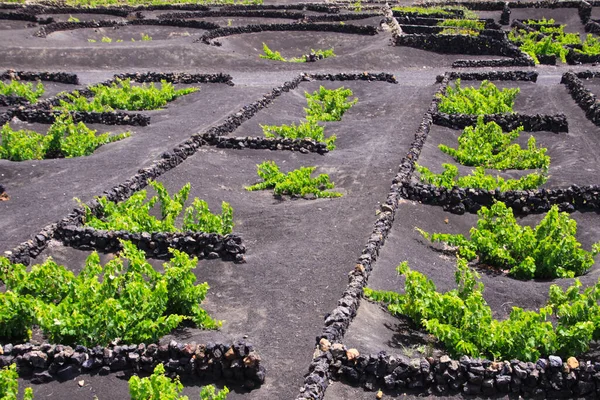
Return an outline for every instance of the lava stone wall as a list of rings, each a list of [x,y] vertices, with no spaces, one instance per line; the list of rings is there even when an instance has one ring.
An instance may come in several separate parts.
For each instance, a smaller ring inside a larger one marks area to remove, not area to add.
[[[0,79],[5,80],[11,79],[31,81],[35,81],[39,80],[44,81],[49,81],[62,83],[69,84],[78,84],[79,82],[77,75],[72,73],[58,72],[37,72],[25,71],[7,70],[1,74]]]
[[[598,379],[599,362],[580,361],[573,357],[563,361],[559,356],[551,356],[547,359],[540,359],[535,362],[509,361],[494,361],[463,356],[458,360],[453,360],[447,356],[436,358],[411,358],[401,355],[389,355],[384,352],[374,355],[364,355],[339,343],[331,345],[332,377],[355,384],[359,384],[368,390],[373,390],[377,387],[383,387],[389,390],[417,390],[421,392],[431,392],[437,395],[465,395],[492,396],[505,395],[544,398],[566,398],[600,395],[600,383]]]
[[[447,54],[494,55],[512,57],[520,57],[522,52],[513,46],[509,46],[506,42],[488,37],[479,36],[457,35],[414,34],[396,36],[393,40],[396,46],[407,46]]]
[[[266,369],[261,364],[261,358],[252,345],[244,340],[239,340],[232,343],[208,343],[204,344],[171,342],[167,344],[116,345],[108,347],[97,346],[91,349],[80,345],[74,347],[62,345],[46,344],[38,345],[30,343],[16,345],[6,344],[0,347],[0,368],[16,363],[19,376],[31,379],[31,383],[44,383],[56,380],[62,381],[71,380],[82,373],[97,373],[104,375],[118,371],[126,371],[132,374],[141,372],[152,373],[156,365],[163,363],[167,373],[185,376],[196,376],[202,379],[221,380],[242,384],[246,389],[251,389],[264,383]]]
[[[563,74],[561,81],[567,88],[573,99],[585,113],[588,119],[598,126],[600,126],[600,105],[597,99],[597,96],[585,87],[581,79],[591,79],[600,77],[600,73],[589,71],[585,71],[577,74],[570,72]]]
[[[76,111],[70,112],[75,122],[83,122],[89,124],[121,125],[146,126],[150,123],[150,116],[138,113],[118,112],[83,112]],[[12,116],[24,121],[36,123],[50,124],[54,122],[57,116],[61,115],[63,112],[40,109],[35,106],[25,109],[11,109]]]
[[[329,152],[325,143],[318,142],[308,139],[294,139],[276,138],[254,137],[225,137],[214,134],[206,134],[201,137],[208,145],[220,148],[237,149],[260,149],[297,151],[301,153],[308,153],[312,152],[322,154]]]
[[[221,258],[225,260],[232,260],[238,263],[243,263],[246,250],[241,237],[235,234],[221,235],[213,233],[195,232],[189,232],[173,233],[169,232],[139,233],[133,233],[125,231],[111,231],[97,230],[89,227],[59,224],[58,228],[55,234],[55,238],[60,239],[65,245],[77,248],[88,249],[92,248],[104,252],[116,252],[122,249],[120,240],[126,240],[131,242],[146,253],[148,257],[168,259],[170,257],[169,248],[181,250],[193,256],[210,259]]]

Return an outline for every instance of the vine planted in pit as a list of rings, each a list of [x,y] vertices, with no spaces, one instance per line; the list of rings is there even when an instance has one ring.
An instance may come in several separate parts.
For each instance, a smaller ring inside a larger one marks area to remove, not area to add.
[[[484,286],[479,279],[479,275],[468,267],[466,260],[458,258],[455,276],[457,288],[446,292],[438,292],[434,283],[423,274],[410,269],[405,261],[396,270],[406,278],[403,294],[391,291],[380,291],[364,288],[365,297],[388,305],[388,310],[393,314],[407,316],[441,341],[452,356],[459,357],[464,355],[499,360],[515,359],[535,362],[541,357],[557,354],[566,357],[580,354],[588,350],[591,341],[600,339],[600,281],[581,292],[581,284],[578,280],[564,291],[557,285],[552,285],[549,290],[549,302],[537,311],[527,311],[514,306],[507,320],[495,320],[491,309],[483,297]]]
[[[147,190],[141,190],[135,193],[128,199],[122,202],[116,203],[102,197],[97,199],[100,206],[98,216],[86,205],[80,202],[85,211],[85,225],[100,230],[123,230],[131,232],[172,232],[191,231],[211,233],[226,235],[233,231],[233,208],[226,202],[221,203],[222,214],[212,214],[206,201],[195,198],[190,206],[184,210],[184,205],[188,198],[191,187],[190,183],[185,184],[179,192],[171,196],[160,182],[150,181],[149,183],[158,194],[147,201]],[[151,215],[151,211],[156,204],[160,204],[161,218],[159,219]],[[175,226],[175,221],[183,211],[184,216],[181,229]]]
[[[518,138],[524,128],[520,127],[510,132],[504,133],[499,125],[494,122],[484,123],[483,116],[479,116],[475,126],[467,126],[458,138],[458,148],[452,148],[442,144],[438,146],[441,151],[449,155],[462,165],[477,166],[501,170],[510,169],[522,169],[549,168],[550,157],[546,155],[547,148],[538,148],[534,136],[529,137],[527,149],[522,149],[520,145],[512,142]]]
[[[6,291],[0,293],[0,337],[29,340],[34,325],[39,327],[50,342],[66,344],[81,344],[86,346],[105,345],[118,338],[125,343],[152,343],[170,332],[184,321],[192,321],[197,327],[211,329],[219,327],[222,323],[211,318],[200,306],[209,288],[206,283],[195,285],[196,277],[193,272],[198,260],[174,249],[170,249],[172,258],[165,264],[163,273],[157,271],[146,261],[145,254],[130,242],[122,241],[123,251],[103,266],[96,251],[88,257],[83,270],[76,276],[69,270],[57,264],[50,258],[42,264],[29,268],[20,264],[12,264],[7,258],[0,258],[0,278],[6,286]]]
[[[188,88],[176,90],[172,84],[164,80],[161,81],[161,88],[157,88],[153,82],[149,85],[143,84],[135,87],[130,79],[118,79],[109,86],[101,85],[89,87],[94,96],[89,100],[76,91],[71,94],[66,94],[67,100],[61,100],[58,109],[69,111],[106,112],[114,111],[116,109],[133,111],[138,110],[153,110],[161,108],[178,97],[198,91],[198,88]]]
[[[451,114],[471,114],[478,115],[508,113],[513,113],[514,99],[520,91],[519,87],[513,89],[507,88],[500,90],[491,82],[484,80],[481,84],[479,88],[471,87],[461,88],[461,80],[457,78],[454,89],[450,84],[446,90],[446,94],[437,94],[436,96],[439,100],[437,109],[441,112]]]
[[[334,188],[334,183],[330,181],[330,177],[326,174],[321,174],[315,178],[310,177],[317,167],[302,167],[299,169],[291,171],[286,174],[281,172],[275,161],[267,161],[257,165],[257,174],[263,181],[259,183],[246,187],[246,190],[252,191],[269,189],[273,189],[275,195],[305,196],[311,194],[318,198],[328,198],[341,197],[342,193],[325,191]]]
[[[14,161],[37,160],[51,158],[67,158],[89,156],[99,147],[106,144],[118,141],[130,136],[130,132],[113,135],[106,133],[96,136],[96,131],[90,129],[82,122],[74,123],[71,115],[63,114],[58,116],[45,135],[29,130],[13,130],[7,122],[0,130],[0,158]]]
[[[498,189],[502,191],[536,189],[547,181],[548,177],[545,168],[538,172],[530,173],[518,179],[505,179],[499,176],[494,177],[486,172],[484,167],[478,167],[469,175],[459,176],[458,168],[454,165],[445,163],[441,166],[445,169],[441,174],[437,174],[425,167],[415,164],[415,168],[419,175],[420,180],[435,186],[451,189],[455,187],[494,190]]]
[[[507,269],[510,275],[519,279],[548,278],[572,278],[586,273],[594,263],[594,258],[600,251],[600,242],[593,245],[591,251],[584,250],[576,239],[577,223],[567,213],[558,211],[558,206],[554,205],[537,226],[533,228],[518,224],[511,209],[501,202],[495,202],[490,208],[482,207],[478,212],[478,225],[470,230],[470,240],[459,234],[455,235],[438,233],[430,234],[417,228],[423,237],[434,242],[442,242],[455,247],[458,254],[468,260],[478,259],[479,263],[502,269]]]
[[[30,103],[35,103],[41,95],[42,96],[45,92],[44,85],[40,82],[37,83],[35,89],[34,88],[32,83],[24,83],[20,81],[16,80],[11,80],[8,84],[0,80],[0,95],[9,96],[16,96],[24,98]]]

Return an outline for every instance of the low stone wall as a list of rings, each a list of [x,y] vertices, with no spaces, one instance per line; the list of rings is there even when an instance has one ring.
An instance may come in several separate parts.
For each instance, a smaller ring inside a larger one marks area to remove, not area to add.
[[[529,57],[516,57],[518,58],[506,59],[475,60],[456,60],[452,65],[453,68],[477,68],[490,67],[494,68],[499,67],[526,66],[535,66],[534,60]]]
[[[62,83],[67,84],[79,84],[78,76],[72,73],[58,72],[39,72],[25,71],[7,70],[0,75],[0,79],[6,80],[11,79],[16,80],[35,81],[39,80],[44,81],[49,81]]]
[[[143,233],[133,233],[125,231],[105,231],[83,226],[66,225],[60,224],[54,236],[68,246],[76,248],[89,249],[94,249],[104,252],[118,252],[122,247],[119,240],[130,241],[146,253],[148,257],[159,258],[170,258],[169,247],[174,248],[200,258],[232,260],[239,263],[243,263],[246,250],[241,237],[235,234],[223,235],[199,232],[185,232],[177,233],[165,232]]]
[[[504,131],[514,130],[521,125],[525,131],[531,132],[538,131],[548,131],[556,133],[563,132],[568,132],[568,122],[565,114],[547,115],[540,114],[530,115],[514,113],[510,114],[489,114],[484,116],[484,122],[494,122],[501,126]],[[449,127],[455,129],[464,129],[465,127],[475,125],[479,116],[474,115],[460,114],[449,114],[437,112],[433,114],[433,124]]]
[[[585,79],[596,78],[600,76],[597,72],[588,71],[577,74],[571,72],[564,73],[560,82],[566,86],[573,99],[585,113],[588,119],[598,126],[600,126],[600,104],[598,103],[597,96],[585,87],[580,78]]]
[[[330,24],[300,23],[293,23],[291,24],[272,24],[250,25],[239,27],[230,27],[213,30],[205,34],[200,38],[195,40],[195,42],[202,42],[208,44],[214,39],[233,35],[271,31],[304,31],[327,32],[331,32],[351,34],[370,35],[377,35],[377,28],[373,26],[369,26]]]
[[[592,12],[592,5],[586,1],[582,0],[580,3],[578,10],[578,13],[581,21],[584,25],[590,20]]]
[[[156,365],[162,362],[167,372],[183,376],[192,376],[212,381],[223,380],[252,389],[264,383],[266,369],[261,364],[261,357],[251,344],[243,340],[238,340],[233,343],[179,343],[174,340],[167,344],[118,345],[107,347],[98,346],[91,348],[79,345],[74,347],[62,345],[46,344],[39,345],[30,343],[16,345],[6,344],[0,347],[0,368],[15,363],[20,376],[29,380],[34,384],[45,383],[55,380],[64,381],[73,379],[82,373],[97,373],[104,375],[118,371],[126,371],[132,373],[152,373]]]
[[[142,126],[147,126],[150,122],[150,116],[138,113],[120,112],[70,112],[75,122],[83,122],[89,124],[121,125]],[[32,108],[30,109],[14,109],[11,111],[12,115],[23,121],[36,123],[51,124],[54,122],[57,116],[61,115],[61,111],[55,111]]]
[[[181,19],[149,19],[145,18],[143,19],[135,19],[127,22],[127,25],[145,25],[164,26],[168,26],[188,28],[207,30],[213,30],[221,28],[218,24],[206,21],[200,21]]]
[[[566,60],[568,64],[572,65],[583,64],[595,64],[600,63],[600,55],[589,55],[575,52],[573,49],[570,49],[566,56]]]
[[[596,22],[598,21],[589,20],[588,21],[585,25],[585,31],[589,33],[599,34],[600,32],[600,23]]]
[[[317,22],[327,22],[346,21],[359,20],[369,18],[378,17],[382,17],[381,13],[357,13],[348,13],[328,15],[309,15],[304,18],[304,22],[312,23]]]
[[[539,75],[538,71],[489,71],[485,72],[451,72],[441,75],[436,76],[436,82],[441,84],[446,76],[451,80],[460,79],[464,81],[481,81],[485,80],[492,81],[515,81],[536,82]]]
[[[0,95],[0,106],[10,107],[11,106],[27,105],[30,104],[28,100],[26,98],[14,95]]]
[[[504,395],[546,398],[557,398],[595,396],[600,390],[600,385],[594,376],[600,368],[600,362],[580,361],[573,357],[563,361],[559,356],[540,359],[535,362],[523,362],[518,360],[504,361],[494,361],[463,356],[458,360],[453,360],[447,356],[436,358],[411,358],[401,355],[388,355],[385,351],[378,354],[364,355],[355,350],[338,343],[331,346],[332,368],[332,376],[354,384],[359,384],[369,391],[379,387],[389,390],[414,390],[420,392],[432,392],[437,395],[450,395],[455,394],[487,396]]]
[[[230,86],[234,86],[232,77],[228,74],[219,73],[217,74],[194,74],[178,72],[172,73],[142,72],[137,72],[133,73],[115,74],[114,79],[131,79],[139,83],[158,82],[164,80],[170,83],[175,84],[211,83],[222,83]]]
[[[216,17],[236,17],[259,18],[274,18],[299,20],[305,17],[305,13],[284,11],[262,10],[234,10],[228,11],[221,9],[222,10],[205,11],[186,13],[172,13],[162,14],[157,16],[158,19],[184,19]]]
[[[108,20],[101,20],[97,21],[69,22],[59,22],[51,23],[42,27],[33,35],[37,37],[44,38],[48,35],[54,32],[61,31],[81,29],[90,28],[100,28],[120,26],[124,26],[127,24],[125,22],[121,22]]]
[[[504,41],[482,36],[452,35],[418,34],[407,34],[395,37],[393,40],[396,46],[406,46],[447,54],[493,55],[511,57],[521,57],[521,52],[517,47],[509,45]]]
[[[329,152],[326,144],[307,139],[293,139],[277,138],[255,137],[226,137],[213,134],[205,134],[200,137],[210,146],[215,146],[219,148],[238,149],[255,149],[278,150],[297,151],[301,153],[313,153],[324,154]]]
[[[584,186],[573,185],[567,188],[557,189],[545,189],[510,191],[504,192],[497,190],[490,190],[467,188],[454,188],[450,189],[422,183],[403,181],[401,191],[402,197],[425,204],[441,206],[447,211],[458,214],[462,214],[466,212],[475,213],[483,206],[491,206],[495,200],[503,202],[517,214],[543,213],[549,211],[553,205],[558,205],[561,211],[572,212],[578,210],[591,210],[596,211],[600,210],[600,186],[596,185]]]
[[[38,23],[38,18],[34,15],[18,12],[0,12],[0,20],[13,20],[26,21]]]

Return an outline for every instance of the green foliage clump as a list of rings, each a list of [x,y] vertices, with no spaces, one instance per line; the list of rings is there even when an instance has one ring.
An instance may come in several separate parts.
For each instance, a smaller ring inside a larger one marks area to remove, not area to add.
[[[536,147],[536,141],[532,135],[528,141],[528,148],[523,150],[519,144],[510,144],[518,138],[524,128],[520,127],[508,133],[504,133],[499,125],[494,122],[485,123],[483,117],[479,116],[475,126],[466,127],[458,139],[458,150],[442,144],[438,145],[441,151],[451,156],[462,165],[473,166],[480,166],[486,168],[492,168],[500,170],[511,169],[518,169],[549,168],[550,157],[545,154],[548,149]]]
[[[56,118],[55,122],[51,125],[46,135],[27,130],[13,130],[7,122],[0,131],[0,159],[6,159],[14,161],[22,161],[26,160],[64,157],[69,158],[91,155],[99,146],[121,140],[130,136],[129,132],[116,135],[106,133],[96,136],[96,131],[90,129],[82,122],[75,124],[71,115],[63,114]]]
[[[263,42],[263,48],[264,56],[263,54],[259,55],[259,58],[285,62],[288,61],[277,51],[273,51],[269,48],[267,44]]]
[[[24,98],[31,103],[35,103],[39,97],[43,95],[45,91],[44,85],[40,82],[38,82],[34,90],[32,83],[24,83],[20,81],[16,80],[11,80],[10,83],[6,83],[0,80],[0,95],[9,96],[16,96]]]
[[[158,109],[164,106],[169,102],[179,97],[200,90],[197,88],[188,88],[176,90],[172,84],[166,81],[161,81],[161,89],[157,88],[153,82],[149,85],[144,84],[140,86],[132,86],[130,79],[118,79],[109,86],[101,85],[94,86],[89,88],[94,93],[93,99],[89,100],[76,91],[72,94],[66,94],[67,100],[61,100],[58,108],[63,110],[72,111],[102,112],[113,111],[115,109],[135,111],[136,110],[151,110]]]
[[[264,181],[245,188],[250,191],[271,189],[274,189],[274,195],[281,195],[304,196],[308,194],[312,194],[319,198],[326,198],[341,197],[342,193],[326,191],[325,190],[334,188],[334,184],[327,174],[321,174],[315,178],[310,177],[317,167],[302,167],[286,174],[281,172],[279,168],[274,161],[267,161],[257,165],[257,174]]]
[[[305,97],[307,100],[308,108],[304,108],[308,120],[321,121],[340,121],[345,112],[358,102],[357,98],[348,102],[348,98],[353,95],[352,90],[342,87],[337,89],[331,90],[321,86],[318,90],[312,93],[305,92]]]
[[[582,49],[574,49],[575,52],[588,55],[595,56],[600,55],[600,39],[591,34],[587,34],[585,41],[582,44]]]
[[[261,125],[263,133],[266,137],[280,137],[292,139],[301,139],[308,138],[326,144],[329,151],[335,149],[336,135],[325,138],[323,126],[318,125],[318,121],[339,121],[347,110],[357,103],[358,98],[348,102],[348,97],[352,96],[353,92],[349,89],[342,88],[334,89],[327,89],[322,86],[318,90],[312,93],[305,92],[308,108],[304,108],[306,115],[307,122],[302,122],[298,125],[295,124],[278,126],[274,125]]]
[[[289,62],[302,63],[307,61],[306,56],[298,57],[294,57],[288,60],[279,53],[281,52],[271,50],[267,45],[267,44],[263,42],[263,52],[266,54],[260,54],[259,57],[263,59],[267,59],[276,61]],[[311,55],[315,55],[318,59],[323,59],[336,56],[332,47],[331,49],[321,50],[322,49],[317,50],[311,49]]]
[[[556,23],[554,19],[546,19],[545,17],[541,19],[529,19],[523,22],[527,25],[538,26],[548,26],[555,25]]]
[[[437,94],[439,100],[438,107],[440,112],[452,114],[473,114],[478,115],[504,113],[509,113],[513,112],[514,99],[520,91],[519,87],[513,89],[507,88],[500,90],[492,83],[486,80],[483,81],[478,89],[472,87],[462,88],[460,78],[455,81],[455,87],[448,86],[445,94]]]
[[[462,235],[430,234],[419,230],[424,237],[434,242],[442,242],[458,247],[458,255],[472,261],[478,256],[480,262],[497,268],[508,269],[510,275],[520,279],[547,278],[571,278],[584,274],[594,263],[594,256],[600,252],[600,242],[593,245],[591,253],[583,249],[575,236],[577,232],[577,223],[567,213],[558,211],[558,206],[554,205],[539,224],[534,228],[518,225],[511,209],[501,202],[496,202],[490,208],[482,207],[478,212],[477,227],[473,227],[470,232],[470,241]]]
[[[316,121],[310,121],[302,122],[297,126],[294,122],[290,125],[260,125],[266,138],[270,138],[279,137],[291,139],[309,139],[326,144],[328,150],[333,150],[335,147],[336,136],[335,135],[325,138],[324,133],[324,127],[318,125]]]
[[[541,357],[556,354],[566,357],[579,354],[588,350],[590,341],[600,339],[600,281],[581,293],[581,284],[578,280],[564,292],[558,285],[552,285],[549,290],[549,302],[537,312],[524,310],[518,307],[513,307],[508,319],[500,321],[493,318],[491,309],[483,297],[484,286],[479,280],[479,275],[469,268],[465,260],[459,258],[455,276],[457,288],[444,293],[438,292],[434,283],[424,275],[409,268],[405,261],[397,268],[398,272],[406,277],[404,294],[364,289],[365,297],[386,303],[390,312],[399,315],[406,315],[440,340],[452,356],[459,357],[463,355],[501,360],[517,359],[534,362]],[[552,319],[558,322],[553,326]]]
[[[165,375],[165,369],[163,364],[158,364],[155,368],[153,373],[150,377],[144,378],[140,378],[137,376],[132,376],[129,381],[130,400],[189,400],[188,396],[181,395],[183,388],[178,376],[173,381]],[[222,391],[217,391],[213,385],[207,385],[202,388],[200,394],[200,400],[225,400],[229,391],[225,386]]]
[[[161,182],[151,181],[149,183],[158,193],[146,202],[147,194],[146,190],[141,190],[135,193],[128,199],[122,202],[116,203],[110,201],[105,198],[97,198],[100,205],[100,217],[96,217],[87,205],[82,204],[85,210],[85,225],[101,230],[123,230],[131,232],[166,232],[195,231],[227,235],[233,231],[233,208],[226,202],[222,202],[222,211],[221,215],[211,213],[205,201],[195,198],[191,206],[187,207],[184,212],[183,208],[192,186],[188,183],[178,192],[171,197]],[[149,213],[158,202],[160,204],[161,220]],[[176,219],[182,212],[184,213],[183,224],[181,230],[175,226]]]
[[[32,266],[30,273],[24,265],[11,263],[5,258],[0,258],[0,278],[6,285],[6,292],[0,293],[0,335],[28,339],[33,325],[38,325],[51,342],[65,344],[106,345],[118,337],[125,343],[141,343],[154,342],[187,320],[194,322],[198,327],[212,329],[220,326],[221,322],[212,319],[200,306],[206,295],[209,287],[206,283],[195,285],[196,278],[193,272],[198,260],[171,248],[172,259],[164,265],[164,273],[157,272],[146,260],[144,252],[138,249],[130,242],[122,241],[123,251],[102,267],[98,254],[94,252],[89,256],[83,269],[77,277],[71,272],[49,259],[44,264]]]
[[[18,376],[16,369],[16,364],[12,364],[4,368],[0,369],[0,400],[17,400],[19,391]],[[33,400],[33,393],[31,388],[26,388],[23,395],[22,400]]]
[[[475,31],[483,30],[485,27],[485,22],[479,20],[463,19],[445,19],[445,20],[438,22],[436,26],[447,27],[454,27],[467,29]]]
[[[538,56],[543,55],[554,55],[564,63],[566,62],[566,55],[568,54],[570,45],[582,45],[580,36],[576,33],[568,33],[564,32],[565,25],[553,26],[554,20],[544,20],[532,21],[527,22],[528,25],[535,27],[538,31],[530,32],[520,29],[514,29],[508,33],[508,39],[517,45],[522,51],[526,53],[538,64],[539,62]]]
[[[422,181],[438,187],[445,187],[450,189],[455,187],[485,189],[486,190],[494,190],[498,189],[501,191],[534,189],[545,183],[547,179],[546,171],[532,173],[517,179],[505,179],[499,176],[495,177],[486,173],[484,167],[476,167],[472,174],[464,176],[459,176],[458,168],[454,165],[445,163],[441,165],[445,170],[440,174],[435,174],[427,168],[416,164],[415,167]]]

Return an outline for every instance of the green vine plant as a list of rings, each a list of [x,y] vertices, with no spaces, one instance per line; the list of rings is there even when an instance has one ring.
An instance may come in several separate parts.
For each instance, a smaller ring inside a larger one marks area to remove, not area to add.
[[[307,122],[302,122],[297,125],[294,122],[290,125],[260,125],[266,138],[271,138],[280,137],[290,139],[311,139],[317,142],[324,143],[326,144],[328,150],[333,150],[336,148],[335,143],[336,139],[335,135],[325,138],[323,126],[318,125],[316,121],[305,121]]]
[[[572,278],[586,273],[594,263],[594,258],[600,251],[600,242],[594,244],[591,251],[584,250],[576,238],[577,224],[567,213],[558,211],[558,206],[554,205],[535,228],[518,224],[511,208],[500,202],[495,202],[490,208],[482,207],[478,212],[478,225],[470,230],[470,240],[459,234],[455,235],[438,233],[430,234],[417,228],[424,238],[433,242],[442,242],[455,247],[458,255],[468,260],[477,259],[479,263],[503,270],[508,270],[509,275],[519,279]]]
[[[0,159],[5,159],[13,161],[36,160],[51,158],[67,158],[89,156],[99,147],[106,144],[118,141],[130,136],[130,132],[113,135],[106,133],[96,136],[96,131],[90,129],[82,122],[74,123],[71,114],[63,114],[58,116],[45,135],[29,130],[13,130],[7,122],[0,130]]]
[[[445,170],[440,174],[434,173],[426,167],[415,164],[415,168],[419,174],[422,181],[435,186],[451,189],[455,187],[483,189],[488,190],[497,190],[504,191],[533,189],[537,188],[546,182],[548,178],[547,172],[544,168],[539,172],[534,172],[526,175],[518,179],[505,179],[499,176],[494,177],[486,172],[484,167],[476,167],[474,171],[470,174],[465,176],[459,176],[458,168],[454,165],[445,163],[441,165]]]
[[[37,83],[35,89],[33,88],[33,84],[28,82],[24,83],[20,81],[16,80],[11,80],[8,84],[0,80],[0,95],[9,96],[16,96],[20,97],[25,98],[28,102],[33,103],[37,102],[38,98],[44,94],[45,90],[44,85],[40,82]]]
[[[267,161],[257,165],[257,174],[263,181],[245,188],[250,191],[270,189],[274,189],[274,195],[280,196],[283,195],[298,196],[303,197],[309,194],[313,194],[317,198],[330,198],[341,197],[342,193],[326,190],[334,188],[334,183],[330,181],[330,177],[326,174],[321,174],[314,178],[310,177],[317,167],[302,167],[299,169],[291,171],[286,174],[281,172],[278,165],[273,161]]]
[[[0,400],[15,400],[19,399],[19,391],[18,374],[16,368],[16,364],[13,363],[6,367],[0,369]],[[33,392],[31,388],[25,388],[22,399],[25,400],[33,400]]]
[[[439,100],[437,109],[441,112],[451,114],[472,114],[477,115],[507,113],[513,113],[514,99],[521,90],[518,88],[505,88],[501,90],[496,87],[493,83],[486,80],[482,82],[479,88],[469,87],[465,88],[461,87],[461,79],[456,79],[454,89],[450,84],[447,88],[445,94],[437,94],[436,96]]]
[[[347,99],[353,95],[352,90],[341,87],[333,90],[320,86],[319,90],[312,93],[305,92],[305,97],[307,101],[308,107],[304,109],[308,120],[321,121],[340,121],[345,112],[357,103],[358,99],[356,98],[351,101]]]
[[[102,44],[103,43],[111,43],[115,42],[117,43],[121,43],[124,41],[121,39],[113,39],[109,37],[105,36],[104,35],[101,39]],[[147,34],[145,34],[141,33],[141,41],[152,41],[152,37],[151,37]],[[88,39],[88,42],[92,43],[96,43],[98,41],[94,39]],[[131,38],[131,42],[136,42],[135,38]]]
[[[479,279],[479,275],[468,267],[466,260],[458,258],[455,277],[457,288],[443,293],[438,292],[434,283],[424,275],[409,268],[405,261],[397,269],[398,273],[406,277],[404,294],[391,291],[376,291],[369,288],[364,289],[365,298],[388,304],[388,309],[392,314],[407,316],[438,338],[453,357],[465,355],[500,360],[516,359],[534,362],[541,357],[557,354],[565,357],[576,356],[588,350],[591,341],[600,339],[600,281],[582,292],[579,280],[565,290],[556,285],[550,286],[548,303],[537,311],[526,311],[518,307],[513,307],[508,319],[499,321],[493,318],[493,313],[483,296],[484,286]]]
[[[133,86],[130,79],[118,79],[109,86],[101,85],[89,87],[93,94],[93,98],[89,100],[76,91],[71,94],[66,94],[67,100],[61,100],[58,109],[68,111],[105,112],[110,112],[116,109],[133,111],[138,110],[154,110],[164,107],[168,102],[172,101],[181,96],[198,91],[198,88],[187,88],[176,90],[172,84],[164,80],[161,81],[161,87],[157,88],[153,82],[149,85],[143,84],[139,86]]]
[[[600,39],[591,34],[587,34],[585,41],[581,45],[581,49],[577,48],[573,48],[576,53],[578,53],[592,56],[596,56],[600,55]]]
[[[293,123],[290,125],[261,125],[264,135],[269,138],[278,137],[293,139],[302,139],[307,138],[321,143],[325,143],[328,150],[335,150],[336,135],[325,138],[324,127],[317,123],[321,121],[340,121],[345,112],[358,102],[357,98],[349,102],[348,98],[353,95],[352,91],[343,87],[335,89],[327,89],[322,86],[318,90],[312,93],[305,92],[308,108],[304,109],[307,121],[297,124]]]
[[[79,344],[87,346],[106,345],[118,337],[123,343],[150,343],[169,333],[184,321],[190,321],[200,328],[213,329],[220,327],[222,322],[212,319],[200,306],[210,287],[205,283],[195,285],[196,277],[193,272],[199,260],[175,249],[170,249],[172,258],[165,264],[163,273],[157,271],[146,261],[145,254],[130,242],[122,241],[123,251],[103,266],[96,251],[88,257],[83,270],[76,276],[69,270],[57,264],[50,258],[42,264],[29,268],[20,264],[12,264],[7,258],[0,258],[0,279],[6,284],[6,291],[0,294],[0,337],[29,340],[34,325],[39,327],[52,343]]]
[[[540,168],[545,169],[549,168],[550,157],[546,155],[547,148],[538,148],[534,136],[529,137],[527,149],[523,149],[518,143],[510,144],[519,137],[524,128],[520,127],[510,132],[504,133],[499,125],[494,122],[485,123],[483,116],[479,116],[476,125],[466,127],[458,138],[458,149],[441,144],[438,146],[441,151],[449,155],[462,165],[473,166],[478,166],[500,170],[513,169],[519,170]]]
[[[188,396],[182,396],[183,385],[177,375],[173,380],[166,376],[164,365],[161,363],[156,366],[153,373],[150,377],[140,378],[134,375],[129,380],[129,390],[131,400],[188,400]],[[207,385],[202,388],[200,394],[200,400],[225,400],[230,390],[225,386],[222,391],[217,391],[213,385]]]
[[[222,202],[220,215],[211,213],[206,201],[195,198],[190,206],[184,210],[184,205],[188,198],[191,187],[190,183],[185,184],[180,191],[171,197],[168,192],[160,182],[150,181],[150,185],[158,193],[147,201],[147,190],[141,190],[135,193],[127,200],[117,203],[110,201],[103,197],[97,198],[100,208],[98,216],[85,204],[77,200],[83,207],[85,211],[85,225],[96,229],[117,231],[122,230],[139,233],[144,232],[174,232],[191,231],[211,233],[226,235],[233,231],[233,209],[228,202]],[[159,219],[150,214],[157,202],[160,206],[161,218]],[[176,227],[175,223],[178,217],[183,212],[184,217],[181,229]]]
[[[336,56],[333,48],[324,50],[319,49],[317,50],[311,49],[309,57],[305,56],[290,58],[292,59],[287,59],[281,55],[280,51],[274,51],[269,48],[267,44],[263,42],[263,50],[264,54],[260,54],[259,58],[263,59],[267,59],[276,61],[301,63],[306,62],[310,56],[314,56],[317,59],[323,59],[332,57]]]
[[[536,32],[531,32],[521,29],[515,28],[509,32],[508,39],[520,47],[519,48],[533,58],[536,64],[540,62],[538,56],[543,56],[554,55],[564,63],[566,63],[566,57],[572,47],[576,53],[591,55],[600,55],[600,42],[597,47],[598,39],[591,34],[587,35],[586,39],[583,43],[578,33],[566,33],[564,29],[566,25],[555,26],[555,22],[553,19],[547,20],[545,18],[540,20],[529,20],[524,23],[534,28]]]

